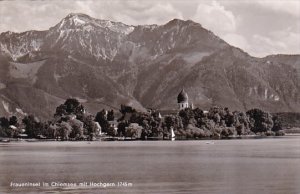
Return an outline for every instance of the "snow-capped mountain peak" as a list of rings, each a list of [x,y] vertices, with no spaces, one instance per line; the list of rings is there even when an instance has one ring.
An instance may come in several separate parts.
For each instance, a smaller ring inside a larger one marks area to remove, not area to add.
[[[85,14],[79,13],[70,13],[58,24],[54,27],[57,30],[88,30],[88,31],[92,29],[108,29],[114,32],[120,33],[123,34],[128,34],[134,30],[134,27],[132,26],[127,25],[120,22],[115,22],[108,20],[95,19]]]
[[[93,23],[93,19],[89,16],[84,14],[74,13],[70,13],[72,14],[68,14],[64,19],[62,19],[60,23],[55,26],[57,28],[60,30],[76,29],[76,28],[89,24]]]

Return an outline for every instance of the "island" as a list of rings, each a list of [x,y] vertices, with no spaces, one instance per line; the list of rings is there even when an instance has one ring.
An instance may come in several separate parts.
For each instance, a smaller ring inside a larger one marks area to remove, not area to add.
[[[291,118],[297,121],[299,116],[298,114],[288,113],[290,114],[280,113],[272,114],[256,108],[244,112],[240,111],[232,111],[225,107],[214,106],[207,110],[203,110],[199,108],[195,108],[188,101],[188,94],[183,90],[178,94],[177,101],[178,105],[177,110],[161,111],[153,109],[149,109],[146,111],[138,111],[131,106],[121,105],[118,113],[114,109],[108,110],[103,109],[94,115],[88,112],[82,104],[76,98],[69,98],[62,104],[58,106],[52,119],[44,121],[39,120],[37,116],[31,115],[27,115],[22,118],[17,118],[15,115],[8,118],[4,117],[0,117],[0,133],[1,141],[6,142],[13,140],[40,141],[53,140],[57,141],[110,140],[168,140],[172,139],[181,140],[239,138],[253,136],[257,137],[270,136],[280,136],[285,135],[285,132],[298,132],[297,128],[293,128],[285,123],[292,123]]]

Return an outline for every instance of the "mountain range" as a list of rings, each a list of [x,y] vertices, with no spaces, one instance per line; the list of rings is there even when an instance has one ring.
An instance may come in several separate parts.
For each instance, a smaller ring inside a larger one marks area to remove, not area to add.
[[[50,118],[55,113],[55,108],[70,97],[77,98],[92,114],[104,108],[109,109],[118,109],[121,103],[132,106],[139,110],[143,110],[147,108],[164,109],[177,109],[176,97],[183,87],[188,94],[190,102],[196,107],[203,109],[216,105],[228,107],[232,110],[248,110],[252,108],[259,108],[272,112],[300,112],[300,55],[272,55],[261,58],[251,56],[242,50],[230,45],[210,31],[204,28],[197,22],[174,19],[163,25],[140,25],[136,26],[105,20],[96,19],[84,14],[72,13],[67,16],[56,25],[45,31],[28,31],[20,33],[4,32],[0,34],[0,115],[7,116],[14,114],[33,114],[43,118]]]

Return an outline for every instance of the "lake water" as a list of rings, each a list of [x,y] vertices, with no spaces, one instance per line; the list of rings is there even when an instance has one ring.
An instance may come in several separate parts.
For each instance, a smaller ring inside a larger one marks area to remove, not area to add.
[[[90,193],[184,193],[253,194],[267,193],[272,194],[300,194],[300,136],[287,136],[285,137],[260,139],[197,141],[155,141],[115,142],[60,142],[4,143],[0,144],[0,193]],[[27,183],[40,183],[41,186],[20,187],[10,186],[11,183]],[[54,185],[58,183],[73,183],[77,185],[66,186]],[[42,186],[42,182],[48,183],[50,186]],[[88,185],[78,185],[82,182],[88,182]],[[109,187],[104,187],[104,183],[109,183]],[[90,182],[98,183],[91,187]],[[119,186],[117,182],[126,182]]]

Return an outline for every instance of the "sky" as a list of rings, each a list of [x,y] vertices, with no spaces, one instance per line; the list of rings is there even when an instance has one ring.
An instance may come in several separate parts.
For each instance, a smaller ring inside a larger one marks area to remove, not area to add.
[[[230,44],[240,48],[247,52],[252,56],[261,57],[272,54],[300,54],[300,0],[31,0],[0,0],[0,33],[6,31],[21,32],[31,30],[46,30],[56,24],[70,13],[83,13],[99,19],[103,19],[122,22],[126,24],[134,25],[151,24],[164,24],[175,18],[186,20],[192,20],[200,24],[205,28],[211,31]]]

